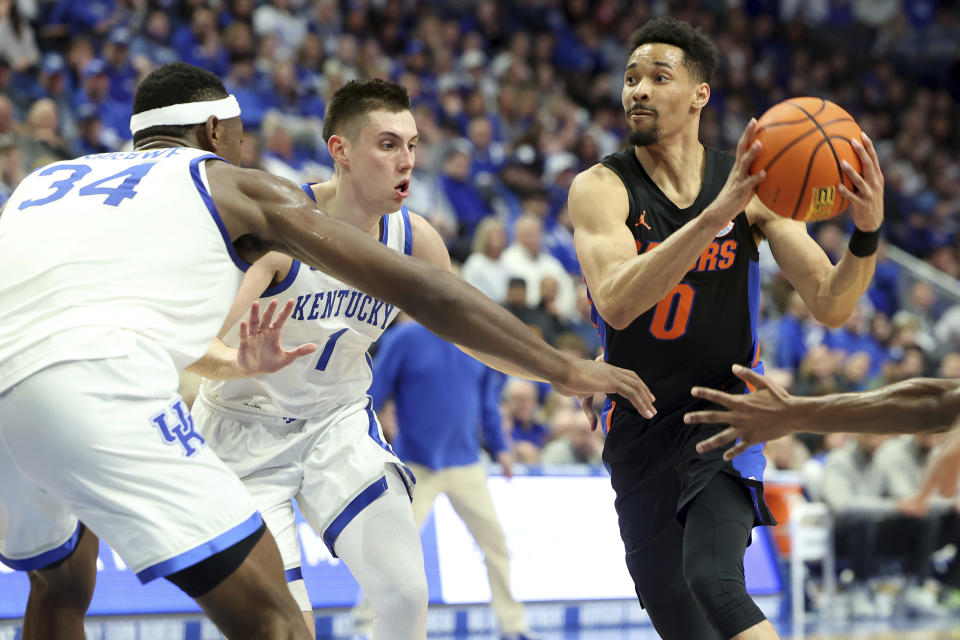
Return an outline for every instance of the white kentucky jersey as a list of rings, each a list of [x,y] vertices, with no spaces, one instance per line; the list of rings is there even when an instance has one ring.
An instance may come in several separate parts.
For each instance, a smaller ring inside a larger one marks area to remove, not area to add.
[[[282,282],[267,289],[261,296],[261,309],[275,299],[281,308],[291,298],[296,303],[282,330],[281,339],[284,348],[291,349],[308,342],[317,343],[319,349],[276,372],[248,378],[219,381],[204,380],[200,395],[210,400],[247,412],[254,411],[291,419],[311,419],[325,416],[338,409],[363,400],[372,382],[372,371],[367,351],[399,313],[398,309],[348,285],[330,275],[293,260],[291,268]],[[380,235],[382,243],[395,250],[411,255],[412,237],[409,214],[404,206],[399,211],[382,217]],[[239,322],[225,335],[224,342],[235,347],[238,343]],[[313,198],[309,185],[303,185],[304,190]]]
[[[204,166],[207,159],[219,159],[211,153],[183,146],[140,151],[97,154],[47,165],[25,178],[6,203],[0,221],[0,392],[45,367],[61,361],[122,356],[131,352],[136,334],[150,338],[168,352],[179,369],[202,357],[222,325],[247,266],[236,254],[210,194]]]

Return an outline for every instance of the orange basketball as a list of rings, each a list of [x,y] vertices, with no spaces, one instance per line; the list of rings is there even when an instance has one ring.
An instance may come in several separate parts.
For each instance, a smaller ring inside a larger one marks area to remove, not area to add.
[[[844,211],[849,202],[837,192],[836,186],[841,183],[852,190],[852,185],[841,169],[841,160],[847,160],[858,173],[862,171],[862,162],[850,143],[851,138],[861,139],[861,129],[845,110],[833,103],[819,98],[800,97],[784,101],[767,110],[759,120],[755,139],[762,141],[762,148],[751,166],[751,174],[764,169],[767,175],[757,188],[758,198],[769,208],[781,216],[807,222],[829,219]]]

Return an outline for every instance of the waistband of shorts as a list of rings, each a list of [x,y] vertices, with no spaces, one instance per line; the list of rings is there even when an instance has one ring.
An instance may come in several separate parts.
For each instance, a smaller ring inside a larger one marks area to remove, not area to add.
[[[279,425],[286,425],[298,422],[305,422],[305,419],[282,416],[246,405],[235,403],[228,403],[200,392],[194,402],[202,403],[210,410],[235,419],[247,419],[254,418],[260,422]]]

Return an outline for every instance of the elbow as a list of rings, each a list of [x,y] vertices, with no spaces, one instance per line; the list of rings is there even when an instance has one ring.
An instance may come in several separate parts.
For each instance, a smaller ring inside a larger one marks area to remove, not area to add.
[[[839,328],[846,322],[853,310],[829,308],[821,309],[811,310],[813,317],[820,323],[830,328]]]
[[[631,314],[631,310],[623,303],[623,299],[621,296],[619,300],[600,301],[594,300],[594,306],[606,325],[618,330],[622,330],[631,324],[634,319]]]

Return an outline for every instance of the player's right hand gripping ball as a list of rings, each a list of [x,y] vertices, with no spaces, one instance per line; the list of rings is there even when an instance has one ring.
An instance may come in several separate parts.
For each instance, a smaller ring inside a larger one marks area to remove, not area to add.
[[[861,139],[861,129],[846,111],[834,103],[819,98],[799,97],[784,101],[767,110],[759,120],[755,139],[762,141],[762,148],[751,166],[751,174],[765,168],[766,176],[757,188],[757,196],[770,209],[781,216],[807,222],[814,222],[831,218],[844,211],[849,203],[835,188],[842,182],[853,191],[852,185],[841,169],[841,160],[847,160],[858,173],[862,172],[862,162],[850,143],[851,138]]]

